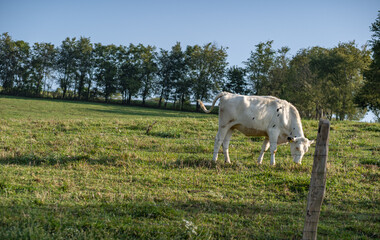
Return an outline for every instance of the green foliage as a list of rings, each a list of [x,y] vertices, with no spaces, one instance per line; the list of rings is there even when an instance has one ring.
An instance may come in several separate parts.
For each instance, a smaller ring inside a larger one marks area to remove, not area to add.
[[[186,58],[189,69],[188,73],[190,78],[192,82],[192,90],[195,100],[199,99],[205,101],[210,100],[213,92],[220,91],[222,84],[222,79],[224,75],[227,64],[226,60],[227,56],[226,49],[222,47],[218,47],[214,44],[208,43],[202,47],[198,45],[192,46],[188,46],[186,50]],[[198,102],[197,107],[198,109]]]
[[[179,41],[172,49],[170,53],[170,61],[172,68],[171,76],[173,84],[173,91],[172,98],[174,102],[174,109],[177,98],[180,102],[180,109],[183,109],[185,104],[189,101],[192,94],[191,88],[192,86],[191,78],[189,78],[188,73],[189,69],[188,62],[189,59],[186,58],[185,52],[183,52]]]
[[[123,99],[127,104],[131,103],[132,96],[136,96],[142,86],[140,70],[139,63],[139,48],[132,44],[130,44],[128,48],[124,48],[120,53],[121,61],[121,66],[119,70],[119,87],[122,94]]]
[[[77,89],[77,94],[79,99],[84,98],[88,100],[90,96],[89,97],[89,92],[91,88],[92,82],[92,76],[95,67],[93,49],[93,44],[91,43],[89,38],[81,37],[77,42],[77,53],[76,57],[78,70],[76,73],[76,79],[78,79],[75,89]],[[87,89],[87,92],[84,90]]]
[[[273,95],[288,100],[298,107],[300,114],[311,119],[314,115],[317,120],[324,115],[331,118],[334,114],[338,120],[357,119],[361,113],[356,107],[354,103],[354,97],[363,84],[363,73],[370,62],[369,53],[366,49],[359,49],[354,42],[345,43],[341,43],[335,48],[327,49],[319,47],[315,47],[307,49],[302,49],[290,60],[286,55],[290,48],[284,47],[277,51],[272,48],[273,40],[256,45],[256,50],[252,52],[250,58],[245,62],[253,93],[259,95]]]
[[[274,63],[275,56],[275,52],[272,48],[273,41],[268,41],[264,43],[262,42],[254,46],[256,47],[255,52],[251,52],[251,55],[245,63],[248,75],[251,82],[251,93],[257,95],[266,95],[269,90],[271,83],[270,85],[269,75]]]
[[[47,88],[51,89],[51,85],[46,81],[51,78],[51,74],[54,69],[55,64],[56,50],[53,44],[47,43],[35,43],[33,46],[31,60],[31,70],[30,68],[31,73],[32,85],[36,95],[39,96],[42,90],[47,91]]]
[[[375,22],[371,25],[371,30],[373,33],[371,42],[372,50],[372,58],[373,60],[370,65],[368,70],[364,72],[365,79],[365,83],[356,96],[355,100],[357,104],[358,104],[362,107],[371,109],[375,114],[377,116],[377,120],[380,121],[380,11]]]
[[[348,43],[340,43],[337,47],[330,49],[316,47],[300,51],[290,62],[290,83],[286,90],[289,100],[295,104],[299,109],[303,116],[311,117],[314,112],[316,119],[326,114],[331,119],[334,114],[337,119],[343,120],[347,118],[354,119],[358,111],[354,102],[354,94],[358,92],[363,82],[363,77],[362,72],[367,68],[369,60],[369,52],[364,49],[359,50],[353,41]]]
[[[185,103],[185,100],[190,96],[191,80],[186,76],[188,68],[187,68],[185,60],[185,54],[182,50],[181,46],[178,41],[172,48],[170,52],[165,50],[161,49],[161,53],[158,59],[158,67],[159,69],[158,74],[160,79],[158,84],[160,89],[160,94],[159,107],[161,107],[162,100],[165,99],[165,108],[169,99],[173,99],[174,103],[174,107],[177,100],[179,98],[181,110]]]
[[[233,93],[242,94],[248,94],[247,88],[247,84],[245,78],[245,70],[242,68],[235,66],[228,68],[226,75],[226,80],[227,80],[224,86],[223,90],[226,91]]]
[[[96,64],[95,73],[97,86],[103,94],[107,103],[111,99],[112,94],[116,93],[117,89],[117,73],[118,69],[117,68],[118,60],[117,56],[119,49],[114,45],[109,45],[105,46],[101,44],[95,44],[95,54]]]
[[[173,88],[172,84],[173,86],[172,78],[171,76],[174,69],[172,63],[171,65],[169,53],[167,50],[161,49],[160,52],[160,56],[158,56],[158,66],[160,70],[158,72],[159,78],[160,76],[160,81],[158,82],[160,90],[161,90],[159,102],[159,107],[161,107],[162,101],[164,99],[168,100],[170,95],[171,95],[171,91]]]
[[[223,163],[223,153],[217,163],[211,163],[214,139],[218,126],[217,116],[204,114],[58,100],[34,99],[0,96],[0,239],[300,239],[302,235],[314,148],[305,157],[301,166],[292,162],[289,146],[280,146],[277,153],[278,163],[274,168],[269,165],[269,154],[265,155],[263,165],[257,165],[256,161],[262,144],[260,140],[254,141],[236,132],[233,136],[230,148],[232,164]],[[380,198],[378,190],[380,181],[379,163],[380,127],[379,123],[338,122],[331,123],[326,194],[322,207],[318,231],[319,238],[338,239],[379,239]],[[303,121],[304,131],[309,138],[316,139],[318,121]],[[146,136],[146,130],[154,121],[158,121]]]
[[[28,77],[30,69],[29,68],[30,64],[29,60],[30,54],[30,48],[29,44],[23,41],[13,41],[11,37],[7,33],[1,34],[0,43],[0,83],[3,87],[3,91],[9,93],[26,92],[23,86],[24,80]]]
[[[330,69],[326,70],[328,74],[327,79],[334,85],[332,95],[336,96],[336,101],[329,103],[329,108],[343,121],[346,117],[351,119],[356,114],[357,110],[354,104],[354,94],[359,91],[360,88],[363,84],[363,72],[367,68],[370,61],[369,56],[369,52],[364,49],[360,50],[356,47],[354,41],[349,43],[341,43],[330,51],[330,62],[335,64],[330,64]],[[336,104],[337,101],[339,105]]]
[[[62,98],[65,98],[68,91],[74,83],[76,72],[77,64],[75,59],[76,53],[76,38],[66,38],[62,43],[59,49],[57,60],[57,66],[56,64],[58,75],[58,81],[59,85],[63,92]]]
[[[155,81],[155,76],[157,72],[157,66],[156,62],[157,54],[155,51],[155,47],[150,45],[146,46],[146,47],[140,44],[138,47],[140,48],[140,59],[141,63],[140,68],[142,83],[141,95],[142,99],[142,105],[145,105],[145,101],[150,95],[153,91],[153,88],[155,84],[154,79]]]

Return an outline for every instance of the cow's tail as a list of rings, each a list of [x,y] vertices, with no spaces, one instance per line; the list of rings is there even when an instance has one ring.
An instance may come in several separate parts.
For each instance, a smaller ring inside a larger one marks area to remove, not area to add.
[[[198,104],[199,103],[202,110],[206,113],[210,113],[213,109],[215,104],[218,99],[228,94],[227,92],[222,92],[218,94],[213,101],[211,108],[208,111],[207,109],[201,100],[198,100]]]

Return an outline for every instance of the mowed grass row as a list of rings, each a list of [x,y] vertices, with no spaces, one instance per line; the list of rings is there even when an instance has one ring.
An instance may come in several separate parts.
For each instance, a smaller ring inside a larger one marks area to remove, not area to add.
[[[217,115],[178,112],[174,111],[100,104],[10,97],[0,96],[0,239],[173,239],[301,239],[314,151],[314,146],[305,157],[301,166],[292,162],[289,146],[279,146],[275,167],[269,166],[269,153],[265,156],[263,165],[257,165],[256,161],[261,147],[261,138],[250,139],[237,132],[233,136],[230,148],[231,164],[225,164],[221,153],[217,164],[211,162],[214,138],[218,127]],[[327,192],[322,208],[318,232],[320,238],[337,239],[379,239],[380,219],[379,168],[380,124],[349,122],[332,122],[328,166]],[[316,139],[318,121],[303,121],[305,135],[311,139]],[[148,134],[145,133],[149,125],[153,125]]]

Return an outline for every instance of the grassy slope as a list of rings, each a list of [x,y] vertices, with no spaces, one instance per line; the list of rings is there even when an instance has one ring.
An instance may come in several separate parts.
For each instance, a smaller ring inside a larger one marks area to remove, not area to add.
[[[216,164],[210,163],[214,137],[217,130],[217,115],[210,115],[97,104],[18,98],[0,96],[0,239],[24,238],[35,239],[101,238],[186,239],[252,238],[257,239],[301,239],[314,149],[305,157],[301,166],[293,164],[288,146],[279,147],[276,167],[269,167],[269,153],[264,158],[264,165],[255,164],[261,145],[260,139],[250,140],[238,133],[234,133],[230,149],[232,165],[227,165],[220,161]],[[331,239],[363,239],[380,238],[379,169],[380,124],[349,122],[333,122],[331,131],[327,191],[320,219],[319,236]],[[318,121],[303,121],[305,134],[310,138],[316,138]],[[153,121],[158,121],[147,136],[144,132]]]

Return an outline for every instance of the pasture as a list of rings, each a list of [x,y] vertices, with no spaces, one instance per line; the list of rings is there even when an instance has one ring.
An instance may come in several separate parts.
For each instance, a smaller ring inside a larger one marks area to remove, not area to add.
[[[314,145],[305,156],[301,165],[293,164],[289,146],[279,146],[274,167],[269,166],[269,152],[264,156],[263,165],[257,165],[256,161],[262,145],[261,137],[250,139],[237,132],[233,135],[230,147],[231,164],[225,164],[221,153],[216,164],[211,163],[214,139],[218,126],[217,115],[178,112],[166,110],[77,102],[21,98],[0,96],[0,239],[301,239],[314,151]],[[319,222],[318,235],[320,239],[380,239],[380,124],[352,122],[332,122],[331,126],[326,193]],[[303,120],[304,133],[310,139],[316,139],[318,120]],[[155,122],[150,131],[146,133],[147,128]]]

